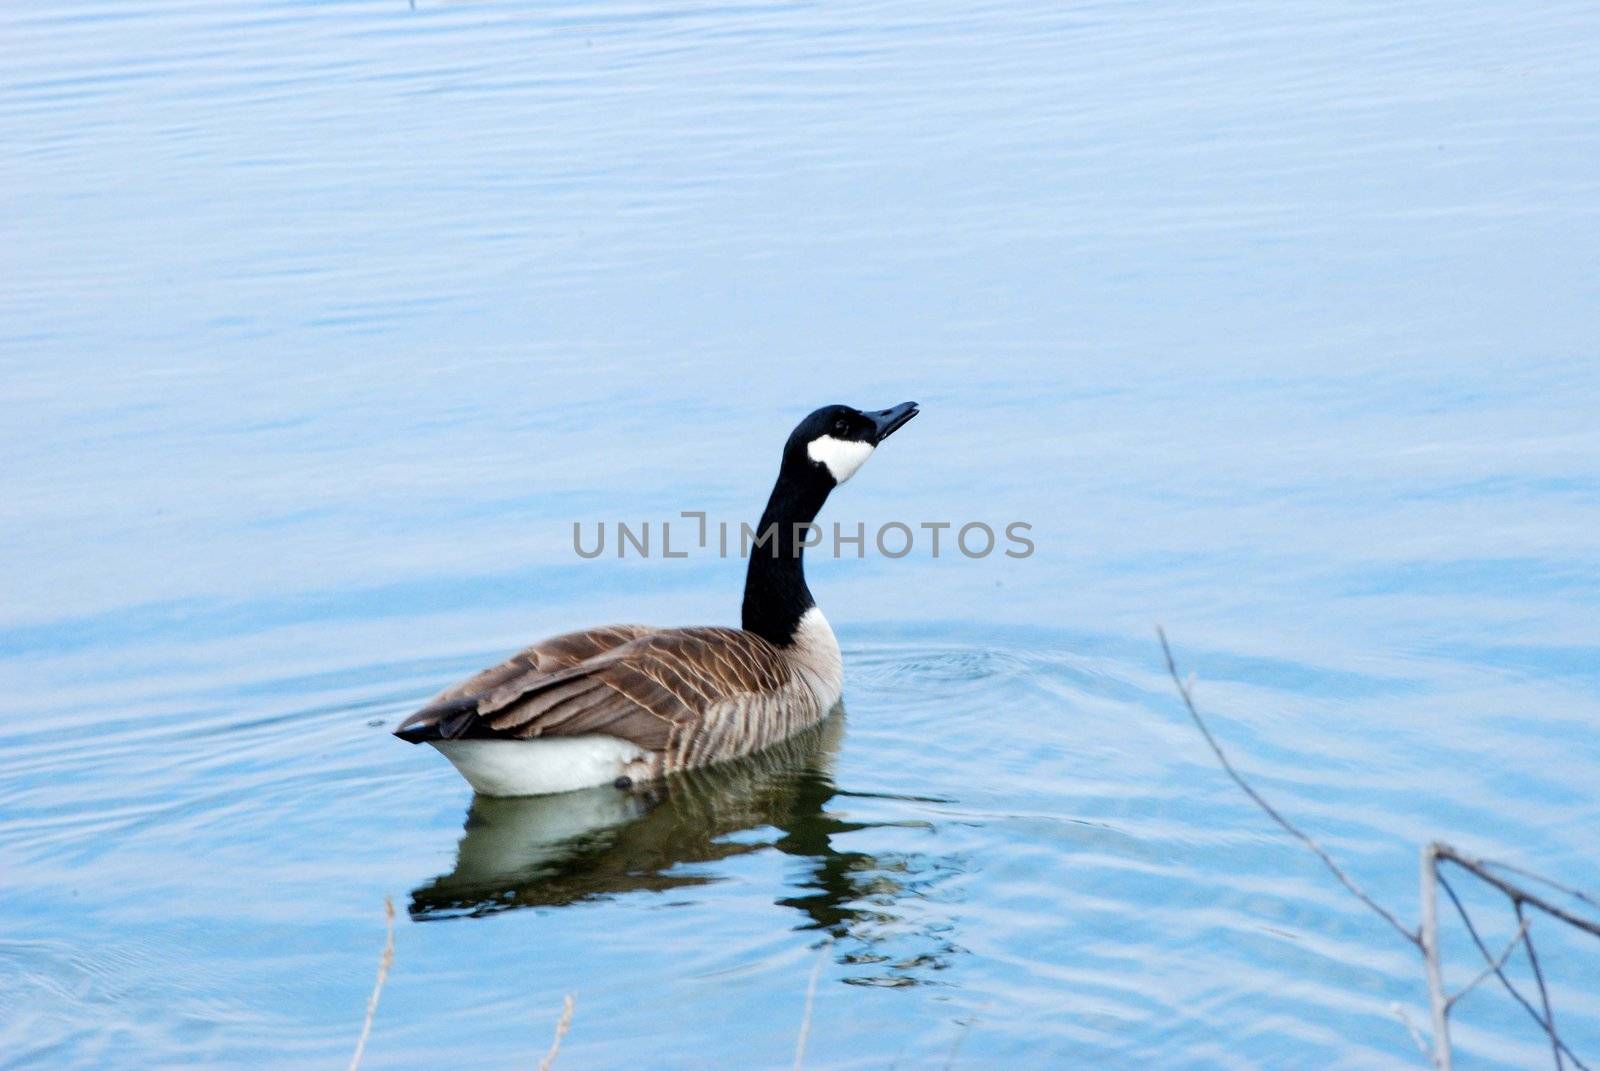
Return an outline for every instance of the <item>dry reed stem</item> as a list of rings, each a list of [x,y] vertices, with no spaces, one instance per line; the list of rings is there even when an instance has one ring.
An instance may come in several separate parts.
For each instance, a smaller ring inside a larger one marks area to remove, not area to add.
[[[550,1071],[559,1052],[562,1041],[569,1029],[573,1018],[575,1007],[575,997],[571,994],[564,996],[564,1004],[562,1013],[556,1025],[554,1037],[551,1046],[541,1061],[538,1071]]]
[[[1419,944],[1424,960],[1425,973],[1429,996],[1431,1025],[1433,1036],[1433,1063],[1437,1071],[1452,1071],[1453,1060],[1449,1036],[1449,1001],[1445,990],[1439,953],[1437,910],[1437,888],[1439,876],[1437,861],[1437,844],[1429,843],[1421,852],[1420,894],[1421,900],[1421,919],[1418,930]]]
[[[1425,1040],[1422,1034],[1402,1005],[1398,1002],[1391,1002],[1390,1011],[1405,1027],[1423,1058],[1431,1060],[1431,1055]]]
[[[391,898],[385,896],[386,940],[381,954],[374,986],[368,1000],[364,1021],[355,1049],[348,1067],[348,1071],[358,1071],[374,1020],[381,993],[394,958],[394,930],[395,912]]]
[[[820,949],[810,976],[806,993],[802,1020],[797,1038],[795,1056],[793,1067],[795,1071],[801,1071],[803,1064],[805,1050],[810,1032],[816,991],[821,971],[832,942],[828,940]]]

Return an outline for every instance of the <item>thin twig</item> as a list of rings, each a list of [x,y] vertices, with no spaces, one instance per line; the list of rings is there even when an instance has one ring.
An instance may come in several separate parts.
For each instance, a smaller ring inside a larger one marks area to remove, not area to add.
[[[801,1071],[811,1025],[816,991],[821,971],[832,942],[829,940],[824,943],[818,954],[810,976],[805,997],[803,1016],[797,1038],[795,1056],[793,1067],[795,1071]]]
[[[1581,1071],[1591,1071],[1588,1067],[1554,1031],[1529,1000],[1502,970],[1494,972],[1504,988],[1524,1009],[1534,1021],[1552,1040],[1553,1044]],[[1482,939],[1464,906],[1448,881],[1441,874],[1440,883],[1451,900],[1469,935],[1486,960],[1492,962],[1494,957]]]
[[[1501,971],[1509,957],[1522,942],[1530,927],[1530,920],[1522,916],[1519,927],[1500,954],[1489,962],[1487,966],[1467,984],[1446,1000],[1447,1011],[1485,980]]]
[[[563,1011],[556,1025],[554,1037],[550,1047],[539,1065],[539,1071],[550,1071],[559,1052],[562,1041],[571,1025],[575,1008],[575,997],[571,993],[564,997]]]
[[[1573,887],[1528,869],[1516,865],[1495,860],[1481,859],[1477,861],[1482,865],[1513,873],[1536,881],[1600,910],[1600,899]]]
[[[1547,1032],[1552,1040],[1552,1054],[1558,1071],[1563,1071],[1563,1061],[1560,1047],[1554,1044],[1559,1035],[1554,1024],[1553,1009],[1536,951],[1531,936],[1528,932],[1528,922],[1522,901],[1517,899],[1514,903],[1516,913],[1522,924],[1523,940],[1540,995]]]
[[[1575,914],[1495,874],[1488,863],[1464,854],[1448,845],[1439,844],[1439,858],[1447,859],[1495,887],[1515,903],[1526,903],[1576,928],[1600,938],[1600,923]]]
[[[1480,863],[1535,880],[1567,895],[1600,909],[1600,899],[1581,890],[1523,867],[1497,860],[1481,859]]]
[[[1165,658],[1166,666],[1192,719],[1228,775],[1269,817],[1318,856],[1333,875],[1354,895],[1381,917],[1398,933],[1414,946],[1423,949],[1420,932],[1409,929],[1361,888],[1316,841],[1280,813],[1247,782],[1227,757],[1196,708],[1190,689],[1180,677],[1164,628],[1157,631]]]
[[[394,929],[395,913],[392,900],[386,896],[384,903],[386,923],[386,941],[381,954],[374,986],[368,1000],[364,1021],[355,1049],[348,1067],[348,1071],[357,1071],[364,1055],[364,1050],[373,1024],[381,993],[394,958]]]

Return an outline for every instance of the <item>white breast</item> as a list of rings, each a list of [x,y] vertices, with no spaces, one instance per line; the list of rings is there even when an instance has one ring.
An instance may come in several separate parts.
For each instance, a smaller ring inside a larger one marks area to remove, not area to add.
[[[592,734],[567,737],[550,737],[530,740],[470,739],[431,742],[448,758],[477,792],[490,796],[522,796],[548,794],[614,783],[624,772],[629,763],[646,755],[636,744],[608,735]]]
[[[812,607],[801,617],[789,657],[791,664],[816,699],[820,713],[825,714],[837,704],[842,695],[843,670],[841,654],[835,635],[820,608]]]

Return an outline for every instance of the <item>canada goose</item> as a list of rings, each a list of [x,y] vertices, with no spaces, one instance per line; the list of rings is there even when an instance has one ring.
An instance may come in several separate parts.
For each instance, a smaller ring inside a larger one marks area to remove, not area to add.
[[[840,404],[817,409],[800,422],[785,443],[778,476],[755,534],[773,538],[750,548],[740,628],[611,626],[564,634],[541,642],[441,693],[397,728],[394,735],[413,743],[431,743],[449,759],[478,793],[495,796],[541,795],[610,783],[633,784],[757,751],[821,720],[842,697],[842,663],[836,639],[804,581],[802,538],[834,487],[850,479],[882,441],[917,414],[916,402],[868,413]]]

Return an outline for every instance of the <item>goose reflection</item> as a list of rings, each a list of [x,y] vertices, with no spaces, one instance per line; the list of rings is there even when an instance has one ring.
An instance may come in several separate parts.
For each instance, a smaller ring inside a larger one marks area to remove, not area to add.
[[[634,893],[687,889],[721,880],[708,864],[750,853],[778,850],[805,863],[775,902],[801,913],[799,928],[821,931],[836,940],[838,961],[871,968],[866,976],[845,979],[861,985],[907,985],[930,980],[925,972],[943,969],[957,949],[947,924],[914,922],[902,908],[924,900],[942,878],[962,869],[959,859],[914,853],[874,854],[839,849],[833,841],[842,834],[896,825],[928,826],[928,822],[852,822],[827,812],[826,805],[841,794],[831,775],[844,724],[841,712],[818,725],[749,758],[685,772],[647,789],[600,788],[532,798],[473,798],[453,869],[413,890],[408,911],[418,921],[483,916],[521,908],[552,909]],[[771,836],[736,836],[751,830],[768,830]]]

